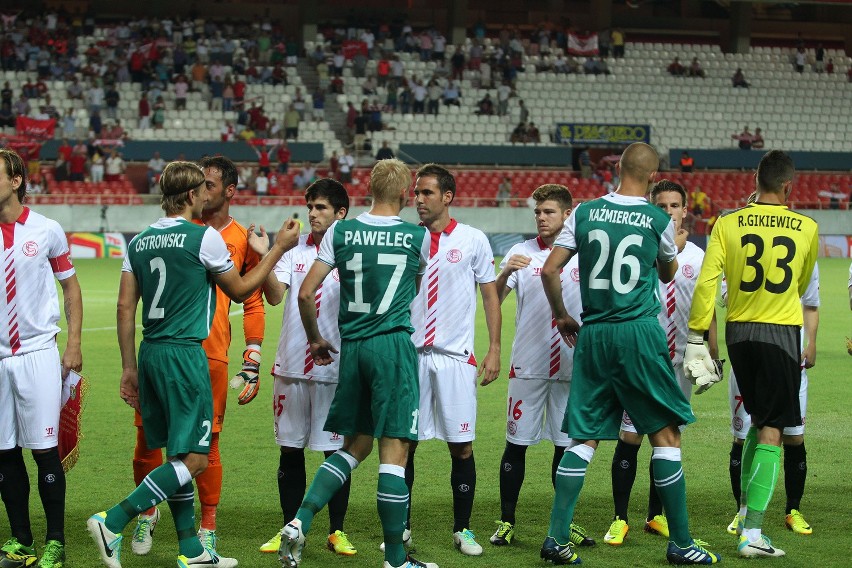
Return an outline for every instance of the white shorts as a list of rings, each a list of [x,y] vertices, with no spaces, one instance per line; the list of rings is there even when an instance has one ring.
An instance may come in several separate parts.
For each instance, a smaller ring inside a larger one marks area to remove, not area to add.
[[[279,446],[298,448],[309,448],[316,451],[336,451],[343,446],[343,436],[333,432],[324,431],[324,425],[338,384],[318,382],[312,380],[296,379],[274,376],[273,395],[273,412],[276,441]]]
[[[679,385],[687,401],[691,401],[692,389],[694,385],[686,378],[682,363],[674,365],[675,375]],[[621,430],[626,432],[637,433],[637,431],[628,414],[624,412],[622,417]],[[682,432],[685,428],[685,425],[679,427]]]
[[[62,385],[60,357],[56,346],[45,349],[0,359],[0,450],[10,450],[17,446],[29,449],[49,449],[58,445],[58,435]]]
[[[509,443],[525,446],[535,445],[543,439],[551,440],[556,446],[567,447],[571,445],[571,438],[561,430],[562,424],[570,393],[570,381],[563,380],[511,378],[508,382],[508,397],[506,438]]]
[[[736,439],[744,440],[751,426],[751,419],[750,415],[746,413],[734,373],[732,369],[729,375],[729,401],[732,419],[731,422],[731,433]],[[802,425],[793,427],[785,427],[783,430],[783,435],[792,436],[803,435],[805,428],[805,422],[807,402],[807,393],[808,379],[806,371],[802,367],[801,376],[801,382],[799,395],[800,410],[802,419]]]
[[[476,394],[477,367],[473,365],[436,352],[418,353],[420,394],[418,440],[440,439],[449,443],[471,442],[475,437],[477,403]]]

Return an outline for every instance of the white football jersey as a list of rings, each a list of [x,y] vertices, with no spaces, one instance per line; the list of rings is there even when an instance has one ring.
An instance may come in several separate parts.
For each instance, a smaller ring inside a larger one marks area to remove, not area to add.
[[[483,232],[470,226],[458,223],[453,219],[441,233],[431,233],[429,261],[421,281],[420,289],[412,304],[412,323],[415,329],[412,339],[416,348],[421,351],[430,349],[476,365],[474,353],[474,334],[476,305],[476,285],[495,281],[494,259],[490,244]]]
[[[678,269],[672,281],[668,283],[659,282],[659,293],[662,306],[658,319],[666,334],[670,357],[674,365],[682,364],[687,342],[689,316],[694,290],[704,257],[704,251],[691,242],[687,242],[685,248],[677,255]]]
[[[282,321],[282,325],[277,352],[272,374],[276,376],[336,383],[338,379],[339,355],[330,365],[316,366],[310,353],[306,335],[299,313],[298,300],[299,290],[318,253],[318,243],[314,242],[312,234],[300,236],[298,244],[283,255],[274,268],[275,274],[279,281],[289,286]],[[326,278],[316,293],[317,318],[320,335],[336,348],[340,350],[340,334],[338,326],[339,296],[339,276],[336,268]]]
[[[504,258],[500,266],[501,271],[512,255],[517,254],[532,258],[528,266],[511,274],[506,285],[517,293],[517,305],[515,321],[515,335],[512,350],[509,378],[570,380],[573,366],[573,350],[562,339],[552,315],[541,280],[541,271],[551,249],[538,237],[513,246]],[[582,308],[579,286],[578,256],[574,254],[561,272],[562,296],[569,315],[580,323]]]
[[[59,303],[54,279],[64,280],[75,274],[65,233],[58,223],[25,207],[15,223],[1,224],[3,248],[3,289],[0,301],[0,319],[3,331],[0,335],[0,358],[24,354],[55,346],[55,336],[61,331],[57,323],[60,317]]]

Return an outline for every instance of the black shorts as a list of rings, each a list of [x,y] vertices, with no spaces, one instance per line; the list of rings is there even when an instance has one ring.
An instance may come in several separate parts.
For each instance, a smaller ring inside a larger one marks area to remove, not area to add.
[[[757,428],[768,426],[780,429],[801,425],[802,421],[799,399],[801,380],[800,355],[801,351],[800,328],[795,326],[755,323],[730,322],[726,327],[726,341],[729,355],[746,412],[751,416],[753,426]]]

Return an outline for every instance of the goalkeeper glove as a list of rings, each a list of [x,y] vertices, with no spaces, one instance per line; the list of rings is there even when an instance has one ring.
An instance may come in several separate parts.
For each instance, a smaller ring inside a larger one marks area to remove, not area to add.
[[[688,332],[688,343],[685,351],[683,367],[686,378],[693,384],[699,386],[710,385],[721,380],[716,374],[716,367],[703,340],[703,335],[692,330]]]
[[[251,347],[247,347],[243,353],[243,362],[241,371],[234,376],[230,381],[230,387],[233,389],[242,389],[238,397],[238,404],[243,405],[253,401],[259,390],[259,371],[261,360],[261,355],[260,351]]]
[[[713,363],[715,367],[715,374],[717,378],[713,381],[705,384],[700,385],[695,394],[699,395],[705,392],[714,384],[723,380],[724,376],[724,364],[726,360],[722,359],[713,359]]]

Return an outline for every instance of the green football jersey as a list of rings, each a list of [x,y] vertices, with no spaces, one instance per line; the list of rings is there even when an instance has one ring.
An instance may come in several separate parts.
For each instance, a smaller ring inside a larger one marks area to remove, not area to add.
[[[123,271],[132,273],[136,279],[142,302],[143,338],[148,341],[201,341],[208,337],[216,305],[216,296],[212,274],[225,272],[233,267],[224,242],[218,232],[208,227],[191,223],[181,218],[163,218],[132,239],[128,246]]]
[[[416,294],[416,280],[428,258],[428,242],[425,228],[403,221],[397,217],[376,216],[365,213],[354,219],[337,221],[323,239],[317,259],[339,270],[340,286],[339,326],[342,339],[363,339],[377,335],[400,331],[413,332],[410,306]]]
[[[632,321],[642,318],[657,318],[661,308],[658,292],[657,260],[669,261],[677,256],[673,224],[667,213],[642,198],[612,194],[578,205],[571,214],[555,244],[576,251],[578,258],[583,323]]]

